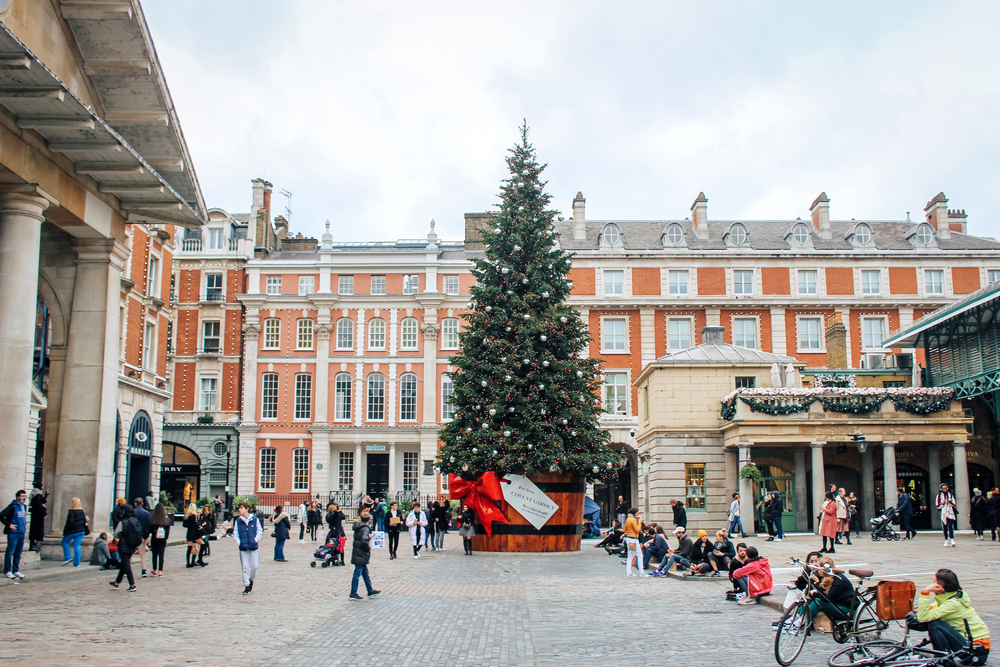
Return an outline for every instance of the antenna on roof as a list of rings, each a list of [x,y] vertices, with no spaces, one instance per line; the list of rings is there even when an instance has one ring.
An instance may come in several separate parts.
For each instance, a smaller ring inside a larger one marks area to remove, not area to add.
[[[286,199],[285,212],[285,216],[289,223],[291,222],[292,214],[292,192],[286,189],[281,189],[280,192]]]

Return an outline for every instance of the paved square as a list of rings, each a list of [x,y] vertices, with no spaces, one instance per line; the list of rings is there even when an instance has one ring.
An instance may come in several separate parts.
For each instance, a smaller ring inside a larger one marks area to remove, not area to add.
[[[138,594],[109,588],[110,573],[83,566],[77,570],[51,566],[17,586],[4,581],[0,593],[0,660],[11,664],[52,665],[311,665],[603,666],[629,661],[647,664],[727,664],[774,665],[771,625],[778,613],[763,606],[742,607],[723,601],[726,580],[627,579],[618,560],[585,542],[581,552],[566,554],[462,554],[457,536],[450,535],[445,553],[426,553],[416,561],[401,544],[400,560],[390,562],[386,551],[375,551],[371,568],[374,585],[384,592],[377,598],[351,603],[347,598],[353,568],[309,568],[314,544],[287,543],[288,563],[273,563],[269,547],[262,551],[262,563],[254,593],[243,597],[235,546],[230,539],[214,543],[209,568],[184,569],[182,547],[168,548],[166,574],[162,579],[138,579]],[[945,565],[954,568],[996,637],[1000,637],[1000,545],[960,536],[960,548],[944,549],[936,535],[924,534],[913,543],[874,544],[866,537],[837,550],[837,565],[866,564],[879,574],[927,573]],[[792,573],[778,569],[787,554],[804,556],[817,540],[813,537],[793,537],[780,544],[752,540],[771,561],[779,587]],[[836,646],[829,637],[812,637],[795,665],[823,667]],[[921,586],[930,575],[912,576]]]

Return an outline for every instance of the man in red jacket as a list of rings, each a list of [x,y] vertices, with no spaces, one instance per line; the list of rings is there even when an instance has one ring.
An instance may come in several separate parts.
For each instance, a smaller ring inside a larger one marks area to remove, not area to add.
[[[768,560],[759,556],[758,550],[754,547],[748,547],[747,552],[747,564],[733,572],[733,577],[744,595],[742,599],[738,600],[738,604],[747,605],[757,604],[757,597],[770,593],[772,589],[773,582]]]

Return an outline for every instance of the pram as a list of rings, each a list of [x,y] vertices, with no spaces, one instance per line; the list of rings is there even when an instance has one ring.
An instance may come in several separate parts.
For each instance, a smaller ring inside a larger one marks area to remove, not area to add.
[[[346,537],[342,536],[338,537],[331,537],[327,543],[317,549],[314,553],[314,560],[309,565],[315,568],[318,561],[322,567],[344,566],[344,551],[346,543]]]
[[[872,528],[871,539],[876,542],[883,538],[892,541],[896,541],[900,539],[899,534],[893,530],[893,520],[896,514],[896,507],[889,507],[878,517],[872,518],[870,521]]]

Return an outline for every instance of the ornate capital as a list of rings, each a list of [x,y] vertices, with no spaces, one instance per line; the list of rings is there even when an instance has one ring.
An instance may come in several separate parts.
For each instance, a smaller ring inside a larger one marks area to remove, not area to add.
[[[318,340],[330,340],[333,328],[333,325],[327,323],[316,325],[315,331]]]
[[[425,340],[437,340],[440,325],[436,323],[431,323],[425,322],[420,325],[423,332]]]
[[[256,340],[259,338],[260,330],[260,325],[257,323],[247,323],[243,325],[243,330],[245,337],[249,340]]]

